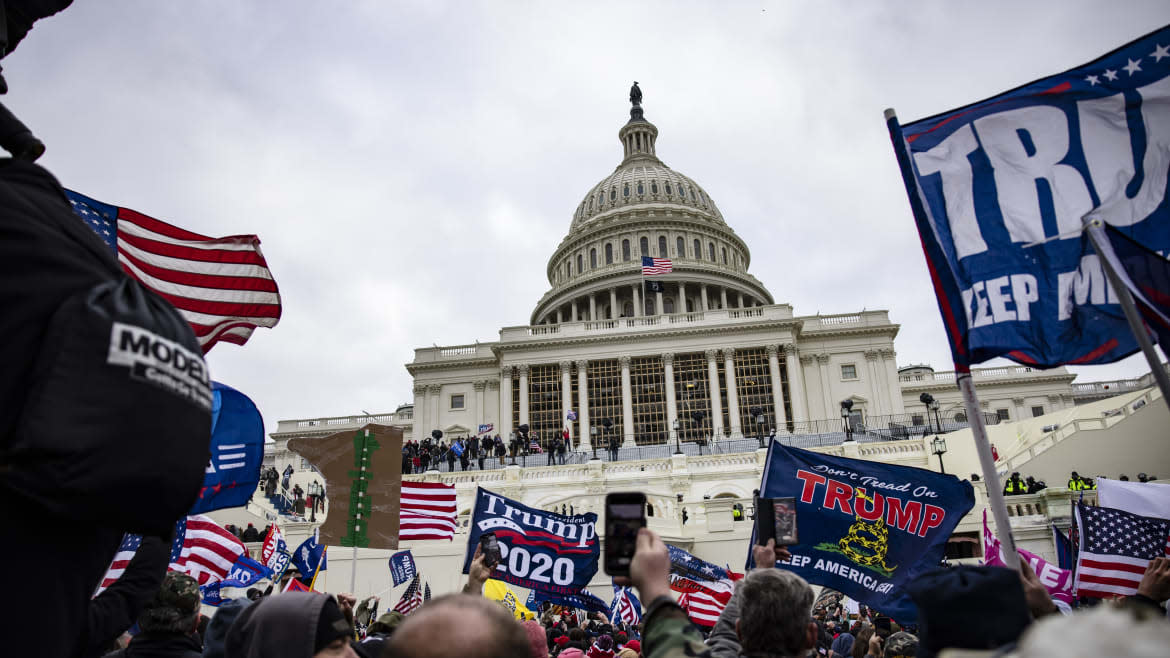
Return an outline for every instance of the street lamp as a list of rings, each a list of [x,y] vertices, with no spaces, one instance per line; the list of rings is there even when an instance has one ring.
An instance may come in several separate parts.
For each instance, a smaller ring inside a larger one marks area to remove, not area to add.
[[[604,430],[604,434],[607,445],[606,446],[607,451],[610,453],[612,461],[616,461],[616,452],[612,448],[610,434],[609,434],[612,429],[613,421],[609,417],[602,420],[602,425]]]
[[[764,448],[763,429],[766,419],[760,407],[752,407],[749,411],[757,426],[757,437],[759,445],[759,448]]]
[[[938,456],[940,465],[940,471],[943,475],[946,473],[943,461],[942,455],[947,452],[946,442],[941,436],[937,436],[931,441],[932,453]]]
[[[597,460],[599,459],[596,453],[598,436],[599,430],[595,425],[590,428],[590,432],[592,439],[592,449],[593,455],[591,460]]]
[[[516,462],[516,454],[518,451],[518,447],[516,442],[516,438],[517,434],[514,431],[509,434],[509,446],[511,454],[511,461],[509,465],[518,465]]]
[[[676,417],[672,422],[672,429],[674,433],[675,437],[676,445],[676,450],[673,454],[684,454],[682,450],[679,442],[679,438],[678,434],[680,425],[679,421]]]
[[[705,418],[705,412],[696,410],[691,412],[691,417],[699,431],[699,436],[697,443],[700,455],[702,455],[702,449],[704,441],[702,437],[703,431],[703,421]]]
[[[850,419],[853,403],[853,399],[848,399],[841,401],[840,405],[843,424],[847,442],[853,440],[852,435],[853,434]]]
[[[939,414],[940,403],[929,393],[923,392],[920,396],[920,401],[927,407],[927,417],[929,421],[930,412],[933,411],[934,413],[936,428],[936,433],[942,433],[941,422]]]

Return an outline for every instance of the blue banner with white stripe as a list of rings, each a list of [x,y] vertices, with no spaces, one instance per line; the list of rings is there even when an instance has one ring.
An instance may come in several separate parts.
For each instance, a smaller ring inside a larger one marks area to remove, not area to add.
[[[244,394],[226,385],[213,381],[211,454],[198,499],[188,514],[197,514],[219,509],[243,506],[257,490],[264,447],[264,433],[262,417],[255,404]]]

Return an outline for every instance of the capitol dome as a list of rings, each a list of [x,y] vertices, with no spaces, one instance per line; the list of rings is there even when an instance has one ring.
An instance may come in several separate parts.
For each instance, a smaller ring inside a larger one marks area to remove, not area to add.
[[[568,233],[548,262],[547,273],[551,288],[538,303],[531,317],[531,324],[552,324],[698,312],[707,309],[740,308],[773,304],[770,292],[748,272],[751,251],[726,223],[711,196],[692,179],[671,169],[658,158],[656,150],[658,128],[644,118],[640,92],[635,86],[629,120],[618,133],[625,155],[614,171],[591,188],[575,210]],[[672,272],[647,278],[655,288],[651,291],[643,287],[642,256],[671,259]]]

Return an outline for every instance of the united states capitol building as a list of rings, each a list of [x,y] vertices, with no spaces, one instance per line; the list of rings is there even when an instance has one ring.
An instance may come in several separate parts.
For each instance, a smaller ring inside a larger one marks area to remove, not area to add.
[[[501,328],[496,342],[418,348],[406,367],[413,378],[413,400],[390,413],[368,416],[306,418],[280,421],[265,462],[281,470],[291,464],[302,487],[319,475],[285,445],[290,438],[321,436],[373,422],[401,427],[408,441],[442,430],[444,439],[474,435],[482,425],[506,440],[522,426],[540,444],[567,428],[572,446],[566,465],[548,466],[544,455],[524,455],[452,472],[442,469],[408,477],[455,484],[464,523],[478,486],[544,509],[602,512],[605,492],[637,489],[648,494],[651,526],[670,542],[718,564],[742,567],[751,524],[734,519],[737,505],[750,516],[752,490],[758,487],[764,463],[763,437],[827,453],[940,470],[967,478],[979,469],[953,373],[897,362],[898,326],[884,309],[801,316],[750,273],[751,251],[705,189],[659,159],[659,131],[636,102],[617,134],[622,158],[572,209],[567,233],[547,260],[548,291],[536,302],[526,324]],[[973,370],[984,413],[1003,473],[1016,471],[1048,481],[1048,491],[1010,498],[1013,529],[1022,547],[1052,557],[1050,522],[1067,525],[1071,498],[1063,487],[1070,470],[1112,477],[1141,470],[1170,477],[1170,451],[1164,448],[1170,416],[1150,378],[1083,384],[1063,368],[1044,370],[1012,366]],[[458,590],[465,539],[417,542],[411,547],[435,593]],[[358,550],[357,594],[374,594],[389,587],[385,550]],[[976,481],[977,507],[959,526],[947,553],[956,558],[975,558],[986,483]],[[245,510],[220,512],[225,522],[243,522],[248,515],[280,520],[292,542],[308,534],[313,524],[287,520],[259,499]],[[349,588],[349,548],[329,556],[331,592]],[[670,259],[672,272],[643,278],[642,257]],[[621,445],[615,456],[605,449],[613,440]],[[938,454],[937,435],[946,441],[946,453]]]

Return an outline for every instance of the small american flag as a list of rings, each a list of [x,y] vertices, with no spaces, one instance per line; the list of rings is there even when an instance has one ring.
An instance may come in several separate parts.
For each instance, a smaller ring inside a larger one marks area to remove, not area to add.
[[[124,271],[171,303],[191,325],[205,353],[219,341],[243,345],[257,326],[274,327],[281,317],[281,303],[278,289],[261,251],[259,238],[251,234],[214,238],[187,231],[129,209],[100,202],[67,189],[66,194],[76,214],[90,226],[115,253]]]
[[[394,606],[393,610],[400,612],[404,615],[408,615],[423,604],[427,597],[424,593],[421,583],[421,577],[416,575],[398,603]],[[429,585],[426,589],[429,594]]]
[[[399,539],[404,540],[453,539],[456,527],[457,512],[456,505],[456,493],[454,485],[431,482],[403,481],[401,485]]]
[[[629,624],[635,624],[641,621],[642,616],[640,603],[628,587],[622,587],[614,584],[615,596],[611,609],[611,622],[615,624],[622,622]]]
[[[646,257],[642,257],[642,275],[646,276],[666,274],[672,272],[672,262],[670,259]]]
[[[1170,554],[1170,520],[1141,516],[1110,508],[1087,506],[1083,502],[1077,504],[1077,525],[1079,529],[1079,552],[1077,560],[1075,589],[1078,595],[1101,598],[1135,594],[1149,562],[1154,558]]]
[[[202,515],[192,515],[176,523],[175,538],[172,544],[168,570],[186,573],[196,579],[200,585],[224,579],[237,559],[245,553],[245,547],[237,538],[210,518]],[[99,593],[111,585],[121,576],[141,545],[142,536],[128,533],[124,537],[112,562],[96,593]]]

